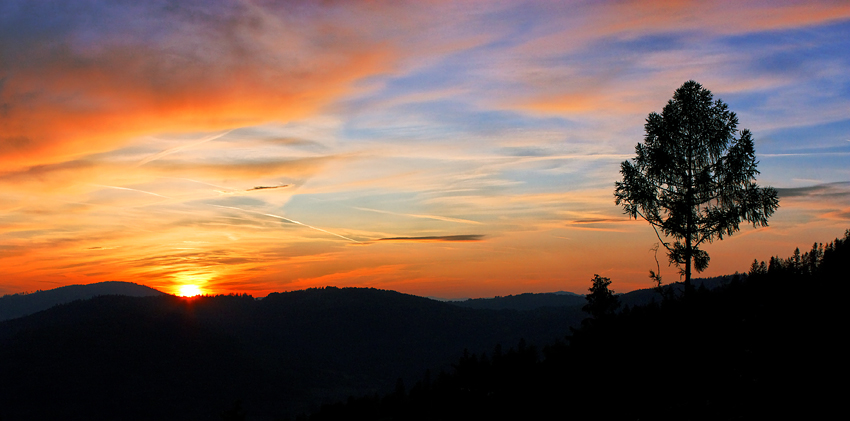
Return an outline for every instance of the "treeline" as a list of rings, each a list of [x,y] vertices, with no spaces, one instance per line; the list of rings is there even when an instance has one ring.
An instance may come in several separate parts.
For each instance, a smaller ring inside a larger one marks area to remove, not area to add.
[[[24,296],[39,293],[44,292],[44,290],[38,289],[34,291],[25,291],[8,294],[1,295],[0,298],[2,298],[16,296]]]
[[[838,341],[843,331],[840,301],[845,298],[833,292],[846,277],[847,263],[850,259],[850,229],[843,238],[824,245],[816,244],[812,252],[800,254],[798,250],[788,259],[771,258],[771,266],[756,263],[751,273],[712,291],[702,287],[691,294],[631,308],[583,324],[562,341],[540,347],[523,342],[505,351],[498,345],[491,353],[464,353],[449,372],[427,373],[409,389],[400,379],[393,393],[349,398],[346,402],[326,405],[314,413],[298,419],[311,421],[351,419],[397,420],[496,419],[544,419],[737,420],[827,416],[842,401],[830,380],[843,363]]]
[[[846,260],[842,261],[840,256],[847,256],[847,249],[850,245],[850,229],[847,229],[844,239],[838,239],[826,244],[815,242],[810,251],[801,254],[800,249],[796,248],[792,256],[783,259],[778,256],[771,257],[768,264],[763,261],[754,260],[749,271],[749,275],[815,275],[838,275],[839,271],[846,272]]]

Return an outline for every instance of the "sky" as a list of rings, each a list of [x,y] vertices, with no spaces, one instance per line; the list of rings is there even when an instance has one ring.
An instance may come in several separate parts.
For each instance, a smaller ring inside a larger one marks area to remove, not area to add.
[[[702,277],[746,272],[754,259],[766,260],[842,236],[850,223],[850,4],[845,1],[278,1],[4,1],[0,5],[0,295],[105,281],[133,281],[175,294],[189,284],[208,294],[247,293],[256,296],[328,285],[377,288],[441,298],[488,297],[528,292],[587,291],[594,274],[611,278],[616,293],[653,286],[648,271],[656,268],[656,234],[645,221],[628,218],[612,197],[622,161],[632,158],[648,113],[659,112],[683,82],[695,79],[730,107],[755,138],[759,185],[778,189],[781,205],[765,228],[742,224],[740,232],[703,247],[712,259]],[[657,255],[665,283],[680,280],[662,252]]]

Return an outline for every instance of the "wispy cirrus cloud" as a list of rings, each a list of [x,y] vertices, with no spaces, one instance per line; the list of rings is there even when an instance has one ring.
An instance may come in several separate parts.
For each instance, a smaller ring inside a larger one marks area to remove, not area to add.
[[[282,216],[239,208],[235,207],[218,205],[211,205],[221,208],[231,209],[260,215],[274,218],[286,221],[295,224],[303,226],[311,229],[338,237],[343,239],[349,241],[356,243],[360,243],[361,242],[353,239],[339,234],[296,221]]]
[[[747,269],[752,249],[780,255],[792,250],[791,241],[821,241],[843,232],[847,212],[846,175],[850,6],[842,2],[620,1],[536,1],[258,2],[254,1],[30,2],[11,0],[0,3],[0,161],[0,291],[31,290],[49,286],[117,278],[169,289],[180,283],[204,284],[214,291],[259,293],[331,283],[393,287],[426,295],[495,294],[570,289],[582,292],[594,272],[631,287],[645,287],[649,246],[658,240],[648,225],[624,217],[611,196],[621,161],[632,158],[648,112],[659,111],[682,81],[696,79],[725,101],[756,137],[761,184],[778,185],[782,201],[769,230],[748,231],[712,245],[711,276]]]
[[[163,157],[180,151],[184,149],[199,145],[217,139],[230,133],[233,130],[229,130],[222,133],[206,136],[192,142],[165,150],[142,160],[137,163],[136,166],[140,166]]]
[[[784,188],[776,188],[778,194],[780,198],[811,197],[819,197],[824,198],[828,197],[837,198],[846,198],[850,197],[850,181],[841,181],[843,182],[822,183],[804,187]]]
[[[792,74],[793,65],[772,66],[768,74],[764,65],[788,55],[789,48],[800,48],[801,53],[811,48],[811,44],[802,38],[799,43],[777,42],[774,49],[767,34],[773,31],[791,31],[846,22],[850,17],[850,5],[833,2],[815,2],[804,4],[790,1],[766,3],[759,2],[689,1],[649,1],[599,2],[560,7],[547,7],[554,28],[518,43],[506,53],[508,58],[501,63],[523,63],[504,69],[488,70],[494,77],[505,78],[518,88],[502,96],[504,106],[544,114],[579,115],[589,119],[604,116],[608,119],[631,114],[641,116],[654,109],[684,80],[695,79],[724,92],[751,92],[755,90],[777,96],[786,94],[772,91],[781,86],[800,85],[800,75]],[[822,75],[824,71],[835,71],[843,65],[834,57],[809,57],[824,64],[810,69],[807,76]],[[729,42],[749,42],[761,32],[766,38],[755,40],[756,48],[729,49]],[[824,107],[811,115],[830,114],[830,107]],[[725,72],[711,71],[724,66]],[[810,34],[802,30],[800,37]],[[556,30],[554,22],[561,23]]]
[[[393,212],[382,210],[359,207],[353,207],[356,209],[371,212],[393,215],[405,216],[414,218],[431,219],[440,221],[460,223],[467,224],[481,224],[481,222],[465,219],[434,215],[412,214],[401,213]]]
[[[352,91],[355,80],[389,71],[394,67],[395,48],[367,31],[358,23],[380,9],[360,8],[359,4],[296,8],[223,1],[211,3],[182,2],[174,8],[163,2],[148,2],[131,5],[106,2],[93,3],[29,4],[25,9],[15,2],[6,2],[2,20],[3,85],[0,94],[4,112],[0,116],[4,129],[2,159],[14,159],[18,167],[46,164],[97,151],[109,150],[136,136],[152,133],[226,129],[272,121],[284,121],[308,115],[335,98]],[[335,13],[350,13],[349,20],[338,19]]]
[[[464,234],[462,235],[425,236],[413,237],[398,237],[382,238],[376,241],[410,242],[468,242],[483,241],[486,235],[476,234]]]

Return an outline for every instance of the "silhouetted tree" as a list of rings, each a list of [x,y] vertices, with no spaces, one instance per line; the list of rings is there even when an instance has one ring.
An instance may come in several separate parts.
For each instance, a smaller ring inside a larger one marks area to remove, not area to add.
[[[614,313],[618,309],[620,305],[618,297],[614,293],[614,291],[607,289],[611,283],[610,279],[605,277],[600,277],[597,273],[592,280],[592,285],[589,289],[590,294],[586,295],[587,304],[583,306],[582,310],[591,314],[594,318],[598,319]]]
[[[791,257],[787,258],[785,267],[792,273],[796,275],[802,273],[802,257],[800,253],[799,247],[797,247],[794,252],[794,253]]]
[[[766,275],[767,273],[767,267],[764,261],[759,262],[756,258],[754,260],[748,273],[749,276]]]
[[[660,114],[653,112],[646,118],[644,143],[636,144],[636,158],[621,164],[622,182],[616,182],[615,203],[623,206],[625,213],[634,218],[641,217],[651,224],[662,244],[667,249],[670,262],[677,265],[685,279],[686,292],[690,287],[692,265],[699,272],[708,266],[710,256],[698,246],[737,232],[742,221],[749,221],[755,226],[767,226],[767,220],[778,207],[777,191],[771,187],[761,188],[755,183],[756,164],[753,139],[746,128],[736,139],[738,118],[722,100],[713,101],[713,94],[695,81],[687,81],[679,88]],[[662,240],[659,230],[674,241],[669,242]]]
[[[774,274],[783,272],[785,270],[784,265],[782,259],[777,256],[770,257],[768,268],[768,274]]]
[[[808,267],[807,269],[809,273],[814,274],[817,270],[821,263],[824,252],[823,244],[815,242],[813,245],[812,250],[807,254],[805,259],[805,263]]]

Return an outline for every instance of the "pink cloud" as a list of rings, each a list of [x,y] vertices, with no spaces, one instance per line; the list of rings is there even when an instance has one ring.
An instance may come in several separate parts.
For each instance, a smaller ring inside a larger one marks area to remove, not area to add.
[[[294,12],[252,6],[197,20],[180,14],[158,15],[153,5],[148,9],[136,10],[140,19],[157,17],[165,20],[156,28],[132,27],[140,33],[112,28],[83,27],[78,15],[66,17],[69,28],[65,33],[50,33],[46,26],[41,36],[22,36],[13,43],[0,43],[0,53],[5,57],[0,91],[2,140],[5,146],[0,152],[6,170],[67,160],[75,156],[111,149],[133,137],[148,133],[219,130],[271,121],[285,121],[314,113],[327,103],[351,91],[356,80],[392,70],[397,54],[393,47],[334,14],[334,8],[315,11],[312,20],[303,20]],[[89,40],[88,34],[101,30],[100,39]],[[165,33],[143,33],[155,29]]]

